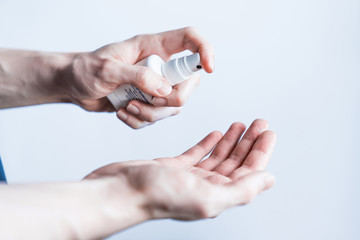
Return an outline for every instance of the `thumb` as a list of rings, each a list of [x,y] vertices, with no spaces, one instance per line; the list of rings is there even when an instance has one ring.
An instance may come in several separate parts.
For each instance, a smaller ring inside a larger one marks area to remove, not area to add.
[[[275,181],[274,176],[267,172],[263,171],[257,171],[259,172],[254,172],[240,178],[228,184],[227,187],[233,197],[234,203],[233,201],[232,205],[241,205],[250,203],[253,198],[260,193],[270,188],[274,185]]]
[[[163,97],[168,95],[172,92],[172,87],[168,81],[163,77],[153,71],[148,67],[133,65],[129,65],[127,64],[122,66],[121,77],[122,83],[127,83],[135,86],[144,92],[153,96],[158,97]]]

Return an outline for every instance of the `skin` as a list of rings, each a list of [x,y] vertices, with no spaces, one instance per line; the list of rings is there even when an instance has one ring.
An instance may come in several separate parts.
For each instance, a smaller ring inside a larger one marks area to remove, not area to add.
[[[215,217],[227,208],[249,203],[257,194],[270,188],[274,183],[274,176],[264,171],[275,144],[275,134],[267,129],[267,121],[258,119],[254,121],[245,133],[245,125],[241,123],[234,123],[224,136],[219,132],[212,132],[195,146],[177,157],[113,163],[96,170],[79,182],[0,185],[0,239],[100,239],[139,223],[153,219],[169,218],[183,220],[192,220]],[[157,54],[166,61],[173,54],[187,49],[193,52],[199,52],[203,68],[209,73],[213,71],[214,59],[212,47],[192,27],[157,34],[139,35],[125,41],[108,45],[92,52],[76,53],[49,53],[30,51],[1,49],[0,54],[0,109],[48,103],[74,103],[89,111],[115,111],[106,96],[122,84],[133,84],[145,92],[155,96],[155,106],[132,100],[126,108],[116,110],[118,117],[126,124],[135,129],[143,127],[163,118],[176,115],[199,83],[199,75],[194,75],[186,81],[172,88],[166,80],[145,67],[134,65],[140,60],[152,54]],[[209,157],[204,159],[210,153]]]
[[[155,34],[139,35],[124,41],[107,45],[92,52],[74,53],[52,53],[18,50],[0,49],[0,108],[6,108],[38,104],[63,102],[76,104],[88,111],[109,112],[116,111],[119,119],[129,126],[135,129],[141,128],[162,119],[179,113],[181,109],[200,82],[199,75],[195,74],[187,80],[177,85],[173,89],[168,81],[148,68],[134,64],[146,57],[153,54],[158,54],[165,62],[175,53],[187,50],[200,53],[201,63],[205,71],[209,73],[213,72],[214,64],[214,55],[212,46],[192,27]],[[132,84],[148,94],[155,96],[155,106],[138,101],[131,101],[126,108],[115,110],[106,96],[123,84]]]
[[[275,180],[273,176],[264,170],[269,160],[275,144],[276,138],[274,133],[266,130],[267,122],[259,119],[254,121],[244,135],[245,127],[243,123],[234,123],[223,137],[219,131],[212,132],[196,145],[177,157],[113,163],[96,170],[79,182],[0,186],[0,239],[100,239],[139,223],[153,219],[160,219],[169,218],[181,220],[193,220],[205,218],[213,218],[228,208],[249,203],[256,195],[273,186]],[[210,156],[204,159],[210,151]]]

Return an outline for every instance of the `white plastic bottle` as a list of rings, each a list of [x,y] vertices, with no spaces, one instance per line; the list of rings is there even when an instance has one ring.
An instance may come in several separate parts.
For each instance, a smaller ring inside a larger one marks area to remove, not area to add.
[[[138,62],[136,65],[139,65],[149,67],[151,70],[167,79],[170,83],[173,86],[182,82],[190,77],[193,73],[202,69],[202,67],[200,64],[200,59],[199,52],[191,55],[171,60],[165,63],[158,55],[152,55]],[[143,92],[136,87],[129,84],[123,85],[107,96],[110,101],[116,109],[122,108],[127,106],[128,102],[134,99],[140,100],[144,102],[152,104],[152,101],[154,97],[150,95]]]

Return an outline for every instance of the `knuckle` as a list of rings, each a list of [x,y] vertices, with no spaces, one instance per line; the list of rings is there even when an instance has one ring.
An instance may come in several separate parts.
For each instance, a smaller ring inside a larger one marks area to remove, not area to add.
[[[211,209],[209,205],[210,204],[202,203],[197,203],[196,210],[196,214],[198,218],[207,218],[211,217]]]
[[[149,122],[151,123],[155,121],[156,121],[156,117],[155,113],[150,110],[152,109],[149,109],[149,106],[144,106],[143,103],[141,103],[136,105],[139,110],[140,110],[140,114],[136,116],[138,117],[140,121],[141,119],[143,124],[144,123],[143,121]]]
[[[107,79],[111,78],[111,71],[112,67],[111,67],[113,63],[111,59],[105,58],[106,59],[101,59],[99,64],[97,74],[95,75],[101,79]]]
[[[137,35],[136,35],[129,39],[132,42],[139,46],[144,45],[142,44],[147,44],[150,39],[149,38],[154,34],[139,34]]]
[[[157,121],[158,119],[156,115],[157,114],[151,113],[147,114],[144,118],[146,118],[143,120],[149,121],[147,122],[153,123]]]
[[[150,73],[150,70],[145,67],[139,67],[136,69],[135,76],[135,80],[137,83],[137,84],[141,85],[145,85],[147,81],[147,79]]]
[[[122,121],[122,119],[120,117],[118,112],[117,111],[116,115],[118,119]]]
[[[106,59],[102,59],[100,64],[100,68],[99,68],[101,76],[105,77],[109,77],[109,76],[111,73],[112,65],[113,63],[111,59],[105,58]]]
[[[135,120],[131,122],[130,121],[128,125],[135,130],[138,130],[152,124],[152,123],[146,121],[140,120]]]
[[[196,33],[197,32],[196,28],[192,26],[189,26],[184,28],[185,33],[190,35]]]
[[[138,34],[134,36],[131,38],[131,39],[135,41],[138,41],[143,38],[143,34]]]
[[[243,193],[243,199],[242,204],[244,204],[245,205],[250,203],[251,201],[251,200],[250,196],[248,192],[244,192],[246,193]]]
[[[242,203],[244,204],[248,204],[253,200],[254,196],[254,195],[253,191],[252,191],[248,189],[246,189],[243,193],[243,199]]]
[[[133,122],[123,122],[131,128],[135,130],[137,130],[141,128],[140,124],[137,124]]]
[[[141,128],[140,126],[127,124],[129,127],[135,130],[137,130]]]
[[[126,120],[122,120],[119,114],[119,112],[116,113],[118,119],[123,122],[126,123]]]
[[[181,95],[177,95],[174,99],[174,106],[179,107],[183,106],[185,104],[185,100]]]
[[[204,192],[204,197],[200,199],[195,200],[195,211],[198,218],[211,218],[216,216],[221,211],[219,207],[219,206],[214,205],[214,200],[218,199],[217,198],[215,194],[210,191],[206,191],[208,192]]]
[[[182,110],[182,108],[181,107],[177,107],[172,115],[176,115],[180,113]]]

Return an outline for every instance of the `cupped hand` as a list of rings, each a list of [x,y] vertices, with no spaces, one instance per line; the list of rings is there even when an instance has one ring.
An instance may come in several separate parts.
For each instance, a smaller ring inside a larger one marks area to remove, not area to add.
[[[185,220],[191,220],[203,218],[215,217],[224,210],[230,207],[249,203],[259,193],[270,188],[274,183],[274,176],[264,171],[272,153],[276,139],[275,133],[267,130],[267,122],[263,120],[255,120],[246,132],[244,123],[234,123],[223,137],[219,131],[212,132],[196,145],[179,156],[171,158],[159,158],[152,161],[135,161],[115,163],[98,169],[85,178],[90,179],[106,177],[113,177],[128,183],[130,188],[142,196],[142,205],[152,218],[171,218]],[[117,191],[115,184],[111,192],[119,198],[122,196],[121,191]],[[211,152],[210,156],[202,161],[202,159]]]
[[[191,27],[155,34],[149,34],[139,35],[125,41],[111,44],[103,47],[93,52],[77,54],[70,68],[67,69],[69,73],[64,84],[67,85],[68,94],[74,103],[89,111],[116,111],[106,96],[118,88],[121,84],[130,84],[134,85],[143,91],[155,97],[155,106],[151,105],[135,100],[131,101],[126,108],[116,109],[118,118],[131,127],[135,129],[140,128],[155,122],[163,118],[177,114],[180,110],[199,83],[199,76],[195,74],[187,80],[179,84],[172,88],[170,84],[166,79],[152,71],[147,67],[135,65],[140,60],[153,54],[158,54],[165,62],[174,54],[186,50],[200,53],[201,63],[205,71],[209,73],[213,71],[214,65],[214,56],[212,46],[203,38],[198,33],[195,29]]]

